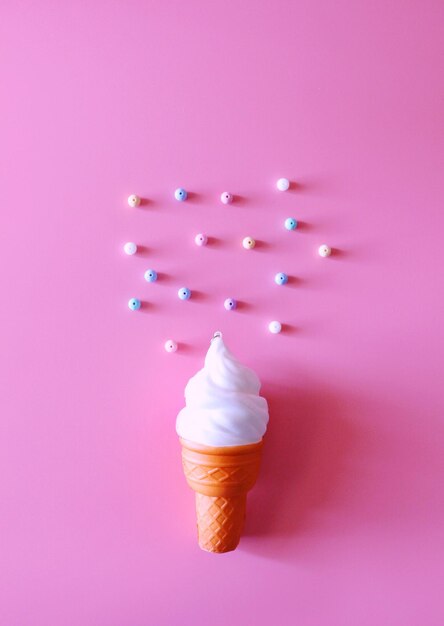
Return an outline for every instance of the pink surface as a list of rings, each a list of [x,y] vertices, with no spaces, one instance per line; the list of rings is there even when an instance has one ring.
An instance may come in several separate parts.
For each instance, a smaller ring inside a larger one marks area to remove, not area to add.
[[[218,2],[113,1],[65,2],[5,0],[0,19],[2,272],[0,467],[0,624],[7,626],[119,626],[229,624],[324,626],[442,626],[443,486],[442,298],[443,176],[442,2],[278,0]],[[219,557],[198,551],[194,525],[194,496],[183,479],[175,423],[187,379],[201,366],[211,332],[219,328],[238,357],[258,371],[272,411],[260,481],[250,495],[245,535],[237,552]],[[130,239],[145,247],[140,257],[124,257],[120,246]],[[298,183],[289,193],[278,193],[273,186],[280,175]],[[196,247],[192,238],[201,230],[217,240],[205,249]],[[178,185],[193,192],[189,202],[179,205],[171,196]],[[248,234],[263,242],[255,251],[245,252],[238,243]],[[185,284],[198,294],[191,302],[179,302],[175,292]],[[276,317],[287,325],[285,333],[273,337],[265,328]],[[134,192],[150,200],[138,209],[129,209],[125,198]],[[288,215],[300,219],[304,227],[290,234],[281,225]],[[162,273],[158,284],[145,284],[142,273],[150,266]],[[286,287],[275,286],[272,277],[281,270],[296,278]],[[238,202],[226,208],[218,199],[224,189],[238,195]],[[162,344],[170,336],[182,344],[178,353],[166,354]],[[133,295],[147,302],[140,312],[130,312],[126,303]],[[226,296],[245,303],[236,313],[223,310]],[[324,241],[337,251],[323,260],[315,252]]]

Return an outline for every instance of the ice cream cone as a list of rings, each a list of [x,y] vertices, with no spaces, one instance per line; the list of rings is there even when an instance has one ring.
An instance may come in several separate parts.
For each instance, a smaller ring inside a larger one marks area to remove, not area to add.
[[[212,447],[199,444],[181,438],[183,468],[187,482],[196,493],[196,505],[199,546],[206,551],[220,553],[231,551],[237,547],[243,527],[246,508],[246,494],[253,487],[258,475],[263,441],[254,444],[220,447]]]

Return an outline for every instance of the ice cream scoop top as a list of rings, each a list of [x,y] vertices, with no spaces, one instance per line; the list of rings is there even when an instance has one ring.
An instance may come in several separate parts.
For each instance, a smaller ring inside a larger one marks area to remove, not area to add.
[[[179,436],[193,442],[216,447],[246,445],[260,441],[265,433],[269,417],[267,402],[259,393],[261,384],[258,377],[252,370],[242,365],[225,346],[221,333],[215,333],[205,359],[204,367],[190,379],[185,389],[186,406],[177,415],[176,429]]]

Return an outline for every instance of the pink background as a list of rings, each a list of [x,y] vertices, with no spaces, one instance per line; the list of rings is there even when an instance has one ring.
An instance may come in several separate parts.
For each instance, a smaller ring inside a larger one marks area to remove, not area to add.
[[[7,626],[118,626],[232,624],[323,626],[442,626],[444,443],[442,361],[443,164],[442,1],[277,0],[213,2],[4,0],[1,11],[1,228],[2,282],[0,462],[0,624]],[[202,364],[210,335],[220,328],[235,354],[259,373],[272,411],[261,476],[250,498],[245,534],[237,552],[219,557],[199,551],[195,538],[194,495],[183,479],[175,423],[186,381]],[[144,247],[140,256],[125,258],[120,247],[129,239]],[[192,238],[201,230],[216,239],[208,248],[196,248]],[[193,193],[187,204],[176,203],[171,194],[180,184]],[[288,193],[278,193],[273,185],[280,175],[297,182]],[[267,323],[276,317],[288,326],[280,336],[268,334]],[[239,241],[248,234],[262,242],[254,252],[243,251]],[[225,312],[221,302],[230,295],[244,303],[237,312]],[[289,215],[302,221],[302,229],[289,234],[281,225]],[[196,292],[191,302],[179,302],[175,292],[184,284]],[[225,208],[217,198],[226,189],[239,196],[237,203]],[[150,201],[130,210],[125,199],[134,191]],[[150,266],[162,273],[157,284],[146,284],[142,273]],[[336,249],[331,259],[321,259],[315,251],[324,241]],[[272,283],[277,270],[295,277],[286,288]],[[170,336],[182,344],[178,353],[166,354],[162,345]],[[130,312],[126,302],[134,295],[146,302],[140,312]]]

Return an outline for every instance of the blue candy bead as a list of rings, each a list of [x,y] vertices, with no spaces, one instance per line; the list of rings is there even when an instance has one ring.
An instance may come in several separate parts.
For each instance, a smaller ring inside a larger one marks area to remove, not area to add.
[[[292,218],[287,218],[285,221],[285,228],[288,230],[292,230],[296,229],[298,224],[296,219]]]
[[[182,300],[186,300],[190,299],[191,295],[191,291],[188,288],[184,287],[182,288],[180,288],[178,292],[178,297]]]
[[[156,271],[152,269],[149,269],[145,272],[144,277],[147,282],[155,282],[157,279],[157,275]]]
[[[284,273],[277,273],[275,277],[275,282],[279,285],[283,285],[287,283],[288,281],[288,276]]]
[[[132,310],[137,310],[141,308],[141,302],[140,300],[136,298],[131,298],[128,303],[128,307]]]
[[[187,198],[187,192],[186,190],[182,188],[177,188],[174,193],[176,200],[181,201],[185,201]]]

